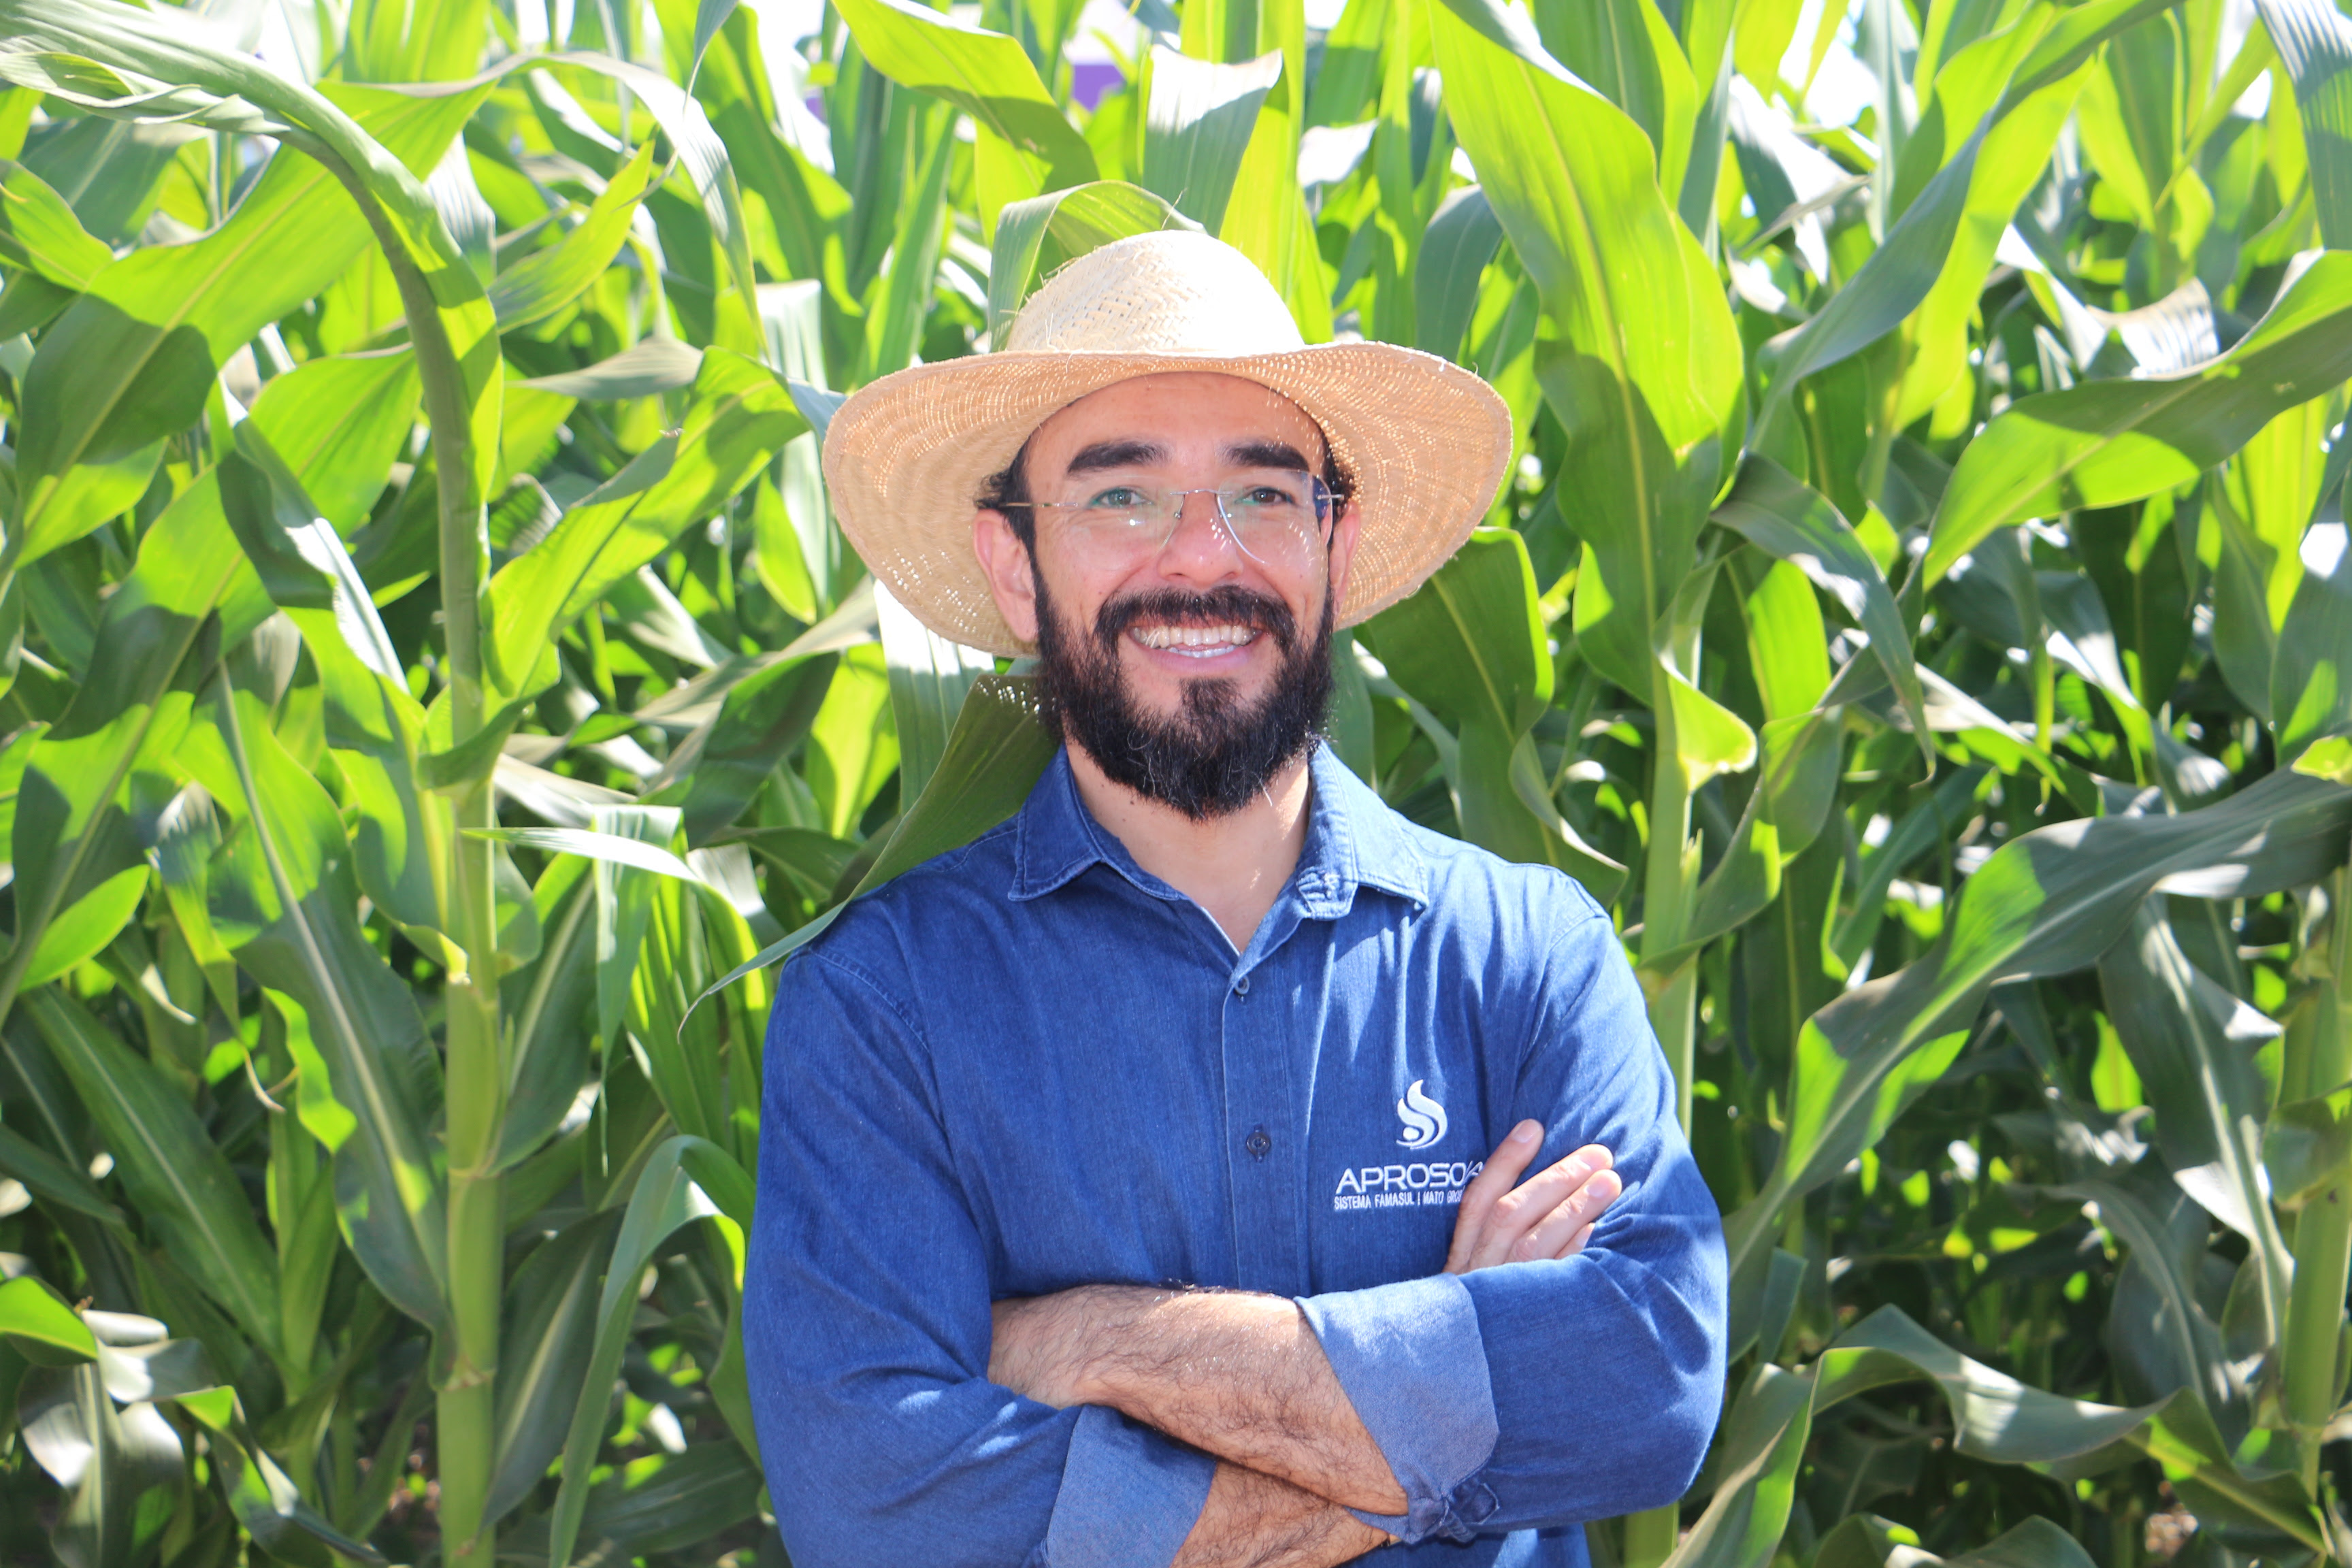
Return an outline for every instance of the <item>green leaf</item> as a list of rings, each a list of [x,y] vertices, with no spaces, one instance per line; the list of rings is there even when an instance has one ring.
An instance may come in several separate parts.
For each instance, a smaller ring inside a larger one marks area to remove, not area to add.
[[[1642,130],[1654,149],[1661,191],[1680,194],[1689,158],[1700,93],[1690,65],[1664,16],[1648,0],[1593,0],[1589,4],[1538,7],[1536,19],[1550,54],[1578,78],[1622,109]]]
[[[299,1005],[332,1079],[336,1097],[353,1116],[353,1133],[336,1154],[338,1213],[353,1252],[385,1297],[420,1321],[437,1327],[445,1310],[446,1231],[444,1184],[426,1136],[427,1119],[439,1097],[438,1064],[408,990],[371,945],[356,917],[359,897],[341,821],[325,790],[283,749],[253,696],[233,691],[207,703],[207,722],[193,727],[176,759],[218,802],[234,803],[240,829],[210,866],[208,890],[213,922],[247,973]]]
[[[1450,193],[1429,221],[1414,272],[1416,346],[1452,359],[1458,356],[1479,300],[1483,273],[1500,248],[1503,228],[1480,186],[1467,186]]]
[[[591,1490],[589,1480],[608,1414],[613,1385],[635,1318],[637,1281],[657,1250],[679,1229],[698,1219],[717,1219],[725,1229],[740,1271],[743,1226],[749,1222],[748,1179],[722,1152],[696,1139],[674,1136],[655,1151],[635,1183],[618,1232],[595,1309],[594,1337],[563,1448],[563,1479],[550,1519],[549,1561],[568,1563],[579,1537]],[[720,1190],[708,1194],[706,1182]]]
[[[1879,567],[1831,502],[1766,458],[1751,457],[1743,465],[1732,490],[1712,518],[1773,556],[1797,566],[1817,587],[1832,596],[1868,637],[1870,647],[1910,716],[1922,748],[1927,747],[1929,729],[1909,628]]]
[[[274,1558],[305,1568],[337,1568],[341,1557],[382,1568],[386,1560],[373,1549],[340,1531],[304,1500],[293,1482],[246,1429],[232,1389],[221,1388],[195,1397],[182,1395],[176,1402],[205,1426],[212,1468],[239,1525]]]
[[[1303,16],[1296,7],[1271,5],[1261,18],[1273,25],[1249,49],[1251,55],[1280,46],[1284,68],[1262,104],[1216,236],[1251,258],[1281,296],[1306,342],[1328,342],[1332,335],[1331,303],[1333,279],[1321,257],[1315,225],[1297,178],[1298,104],[1303,93]],[[1297,28],[1286,42],[1274,36],[1285,16]]]
[[[1955,1449],[1965,1455],[2002,1464],[2048,1464],[2096,1451],[2143,1426],[2161,1405],[2124,1408],[2070,1399],[2028,1386],[1948,1347],[1895,1307],[1882,1307],[1843,1333],[1816,1362],[1817,1409],[1870,1389],[1924,1377],[1935,1382],[1951,1411]]]
[[[2216,1217],[2248,1237],[2262,1272],[2273,1339],[2284,1320],[2291,1263],[2263,1186],[2259,1127],[2269,1095],[2253,1064],[2253,1051],[2279,1027],[2189,964],[2158,900],[2143,902],[2129,931],[2102,956],[2098,969],[2106,1012],[2137,1074],[2156,1119],[2155,1142],[2178,1181]]]
[[[1741,387],[1738,340],[1714,268],[1658,189],[1654,152],[1643,130],[1612,104],[1541,61],[1541,48],[1516,53],[1489,40],[1511,33],[1517,15],[1461,0],[1434,14],[1438,61],[1447,85],[1447,114],[1483,180],[1482,189],[1541,299],[1554,335],[1538,347],[1537,374],[1570,442],[1557,481],[1584,500],[1586,565],[1578,576],[1575,628],[1582,655],[1612,680],[1645,698],[1652,689],[1652,631],[1691,568],[1693,546],[1736,438]]]
[[[1048,188],[1079,184],[1097,177],[1092,150],[1047,92],[1024,49],[1011,37],[962,24],[909,0],[846,0],[839,11],[870,64],[895,82],[948,101],[1015,148],[1045,162]]]
[[[532,847],[553,853],[566,853],[698,884],[702,879],[686,861],[657,845],[610,832],[569,828],[498,828],[465,830],[467,837]]]
[[[2293,85],[2309,169],[2310,184],[2323,243],[2331,249],[2352,249],[2352,22],[2323,0],[2256,0],[2256,8]]]
[[[1465,837],[1506,858],[1553,865],[1577,878],[1600,898],[1608,899],[1623,879],[1624,868],[1583,843],[1557,810],[1527,736],[1552,697],[1554,673],[1531,563],[1524,542],[1515,531],[1480,530],[1416,593],[1368,621],[1359,633],[1381,659],[1392,679],[1454,731],[1458,749],[1449,770]]]
[[[107,245],[89,234],[61,197],[32,171],[11,161],[0,160],[0,258],[16,266],[27,268],[64,289],[77,292],[88,289],[97,273],[115,259]]]
[[[2063,76],[2013,104],[1986,131],[1969,173],[1957,227],[1930,288],[1906,321],[1903,341],[1902,392],[1889,423],[1906,427],[1931,411],[1966,365],[1969,325],[2002,236],[2050,158],[2051,150],[2076,100],[2084,74]],[[1949,140],[1979,124],[2014,74],[2021,58],[2056,24],[2059,14],[2053,6],[2034,5],[2006,28],[1968,43],[1937,74],[1933,97],[1904,148],[1895,189],[1898,208],[1911,200],[1914,189],[1930,184]]]
[[[2273,722],[2276,748],[2282,761],[2292,762],[2307,744],[2352,722],[2352,561],[2347,561],[2342,523],[2315,528],[2304,536],[2297,560],[2302,569],[2274,644],[2267,710]]]
[[[846,296],[841,224],[850,205],[848,194],[827,174],[778,132],[780,119],[758,35],[758,19],[751,9],[739,7],[730,16],[709,45],[692,85],[715,132],[722,141],[736,178],[764,205],[782,267],[779,276],[820,279],[837,300]]]
[[[68,1302],[44,1281],[28,1275],[0,1282],[0,1332],[17,1352],[37,1365],[65,1366],[96,1360],[99,1348],[96,1340]]]
[[[541,879],[533,896],[546,937],[536,961],[502,984],[502,1005],[509,1009],[515,1044],[499,1156],[500,1167],[510,1167],[526,1157],[563,1123],[588,1073],[590,1036],[586,1014],[593,994],[594,895],[579,862],[558,860]]]
[[[852,892],[852,899],[929,859],[965,845],[1015,815],[1058,750],[1058,742],[1041,722],[1030,678],[991,675],[979,678],[967,696],[937,769],[921,796],[900,817],[893,834]],[[845,901],[743,962],[694,1000],[696,1007],[745,976],[782,961],[825,930]]]
[[[588,401],[621,401],[677,390],[691,385],[698,374],[703,352],[672,338],[649,337],[587,368],[531,378],[513,384]]]
[[[531,253],[499,273],[487,290],[500,331],[510,331],[546,318],[567,307],[602,277],[628,237],[638,205],[650,194],[648,182],[653,171],[653,143],[647,141],[608,183],[577,226],[552,245]]]
[[[49,1544],[66,1568],[112,1568],[140,1560],[152,1547],[173,1513],[185,1466],[179,1435],[152,1403],[139,1402],[117,1408],[95,1365],[30,1368],[19,1385],[17,1411],[23,1442],[35,1459],[68,1493],[48,1530]]]
[[[861,647],[849,650],[836,666],[824,700],[812,722],[804,768],[822,826],[835,837],[851,837],[898,762],[898,743],[890,719],[888,673],[877,648]]]
[[[141,757],[172,749],[187,719],[187,699],[167,694],[215,610],[223,612],[224,635],[242,639],[269,611],[225,520],[215,480],[208,474],[196,481],[156,520],[142,541],[137,563],[105,604],[91,664],[68,710],[26,755],[13,824],[16,946],[0,980],[0,1007],[21,988],[51,919],[100,883],[128,869],[138,855],[117,802]]]
[[[1758,417],[1755,447],[1774,449],[1774,437],[1804,380],[1862,352],[1892,331],[1926,300],[1942,275],[1967,206],[1990,123],[1970,136],[1896,221],[1864,266],[1781,345]]]
[[[427,718],[407,690],[402,662],[341,539],[250,419],[238,428],[235,450],[216,469],[223,509],[268,594],[299,632],[318,670],[324,728],[355,816],[352,866],[366,894],[429,951],[454,957],[432,934],[450,927],[441,877],[453,825],[447,800],[423,788],[418,764]]]
[[[599,1283],[610,1261],[622,1215],[612,1209],[574,1223],[536,1248],[517,1272],[508,1289],[502,1321],[495,1429],[497,1465],[485,1510],[485,1520],[499,1520],[523,1501],[542,1479],[559,1452],[579,1398],[592,1348]]]
[[[630,1462],[591,1494],[580,1525],[583,1537],[618,1542],[633,1552],[673,1551],[689,1547],[755,1516],[762,1482],[759,1472],[736,1443],[705,1443],[689,1446],[682,1454],[654,1454]]]
[[[137,864],[115,873],[55,913],[26,966],[21,984],[30,989],[72,971],[102,952],[135,916],[148,884],[148,868]]]
[[[151,1226],[156,1242],[206,1293],[228,1310],[241,1331],[268,1353],[278,1354],[280,1339],[275,1257],[260,1232],[236,1178],[183,1096],[152,1065],[131,1052],[97,1018],[47,988],[28,994],[23,1004],[111,1151],[132,1204]]]
[[[219,364],[259,330],[316,295],[350,266],[368,241],[368,225],[328,170],[304,156],[276,158],[228,222],[214,233],[189,244],[138,249],[100,271],[79,300],[45,332],[23,386],[28,417],[18,446],[24,520],[7,542],[7,558],[19,566],[79,537],[138,499],[161,456],[163,440],[197,419]],[[338,86],[333,93],[352,106],[358,124],[415,170],[429,169],[479,100],[473,94],[420,100],[374,89]]]
[[[2340,1089],[2327,1095],[2280,1106],[2270,1117],[2263,1133],[2262,1163],[2270,1181],[2273,1199],[2280,1207],[2294,1211],[2337,1180],[2352,1159],[2352,1089]]]
[[[926,105],[915,115],[910,138],[924,150],[911,186],[896,192],[896,220],[887,266],[878,293],[870,297],[863,353],[858,368],[858,379],[869,379],[904,368],[911,362],[929,300],[938,284],[939,258],[944,236],[948,174],[955,141],[941,129],[953,118],[944,105]]]
[[[0,1172],[21,1183],[37,1200],[96,1219],[114,1230],[126,1232],[128,1222],[121,1211],[108,1202],[86,1172],[72,1166],[28,1139],[0,1123]]]
[[[1806,1022],[1792,1075],[1785,1140],[1760,1194],[1726,1220],[1734,1280],[1735,1345],[1743,1344],[1740,1282],[1759,1286],[1782,1204],[1826,1181],[1876,1141],[1902,1109],[1930,1085],[1957,1054],[1987,990],[1995,980],[2063,973],[2092,964],[2130,925],[2140,900],[2156,890],[2186,897],[2246,897],[2312,881],[2336,864],[2344,826],[2352,821],[2352,791],[2282,771],[2213,805],[2176,816],[2083,819],[2042,828],[2007,843],[1970,879],[1934,949],[1908,967],[1846,992]]]
[[[1674,745],[1687,788],[1694,792],[1718,775],[1744,771],[1755,764],[1758,753],[1757,737],[1745,721],[1670,667],[1664,671],[1665,690],[1672,713]]]
[[[540,689],[541,674],[554,675],[542,659],[551,640],[614,586],[656,556],[684,528],[709,517],[772,460],[785,442],[807,428],[784,386],[765,369],[734,353],[715,349],[706,352],[681,432],[662,438],[607,483],[569,510],[544,541],[499,571],[488,585],[485,618],[487,673],[498,704],[509,704]]]
[[[1995,528],[2072,508],[2118,505],[2185,483],[2235,451],[2273,417],[2352,376],[2352,255],[2323,253],[2297,276],[2252,330],[2224,355],[2185,375],[2141,380],[2100,380],[2020,399],[1993,419],[1961,455],[1936,517],[1923,571],[1932,584]]]
[[[1141,184],[1213,233],[1220,227],[1263,105],[1283,68],[1279,51],[1240,65],[1219,65],[1190,58],[1155,43],[1150,55],[1150,95],[1145,116]]]
[[[1946,1559],[1951,1568],[2093,1568],[2093,1561],[2077,1540],[2054,1521],[2044,1518],[2028,1518],[1982,1547]]]
[[[1541,715],[1553,696],[1554,675],[1532,570],[1524,542],[1511,531],[1480,530],[1412,595],[1371,618],[1360,634],[1380,658],[1391,678],[1452,727],[1484,721],[1516,742]]]
[[[878,584],[877,593],[883,651],[887,665],[892,712],[899,742],[901,794],[904,798],[919,798],[937,767],[951,734],[964,698],[980,678],[993,672],[994,660],[984,653],[961,646],[930,632]],[[782,754],[785,747],[775,746],[766,755]]]
[[[420,393],[413,352],[394,351],[314,358],[270,380],[247,420],[299,481],[320,515],[347,541],[366,522],[414,429]]]
[[[1759,1365],[1726,1416],[1719,1436],[1718,1482],[1706,1510],[1667,1560],[1664,1568],[1764,1568],[1772,1559],[1787,1524],[1799,1468],[1811,1431],[1815,1389],[1814,1374],[1790,1373],[1767,1362]]]

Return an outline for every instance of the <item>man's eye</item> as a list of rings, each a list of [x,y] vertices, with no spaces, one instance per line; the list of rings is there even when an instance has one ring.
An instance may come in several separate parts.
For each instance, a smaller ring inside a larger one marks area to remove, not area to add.
[[[1265,508],[1295,506],[1298,504],[1297,497],[1278,485],[1266,484],[1250,487],[1242,493],[1240,500],[1244,505]]]
[[[1097,493],[1087,503],[1090,509],[1122,510],[1135,508],[1144,503],[1144,496],[1140,490],[1132,486],[1115,486]]]

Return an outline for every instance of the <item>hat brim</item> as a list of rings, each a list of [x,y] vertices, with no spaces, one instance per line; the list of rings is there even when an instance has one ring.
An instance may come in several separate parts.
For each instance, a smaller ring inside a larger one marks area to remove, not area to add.
[[[1457,550],[1496,500],[1513,447],[1512,419],[1503,400],[1479,377],[1438,357],[1397,345],[1357,341],[1236,357],[1095,352],[1003,352],[920,365],[881,378],[858,391],[835,415],[824,440],[824,466],[834,510],[847,540],[898,599],[932,630],[954,641],[1009,658],[1029,652],[999,614],[973,548],[971,527],[982,482],[1006,466],[1036,427],[1062,407],[1118,381],[1161,373],[1217,373],[1252,380],[1289,399],[1319,424],[1353,485],[1363,524],[1337,622],[1353,626],[1409,595]]]

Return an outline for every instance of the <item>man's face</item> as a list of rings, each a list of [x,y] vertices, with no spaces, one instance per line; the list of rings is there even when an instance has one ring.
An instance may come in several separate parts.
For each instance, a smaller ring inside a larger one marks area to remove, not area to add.
[[[1001,609],[1017,635],[1038,645],[1043,694],[1066,733],[1115,780],[1198,818],[1238,808],[1305,747],[1328,699],[1328,634],[1359,528],[1352,508],[1317,519],[1311,498],[1298,527],[1279,526],[1279,509],[1246,515],[1245,500],[1281,495],[1286,476],[1323,472],[1326,448],[1318,428],[1297,406],[1250,381],[1212,374],[1176,374],[1138,378],[1096,392],[1046,420],[1030,441],[1024,473],[1033,501],[1034,508],[1034,557],[1022,550],[1002,514],[982,512],[974,537]],[[1104,527],[1105,501],[1118,503],[1186,490],[1168,527]]]

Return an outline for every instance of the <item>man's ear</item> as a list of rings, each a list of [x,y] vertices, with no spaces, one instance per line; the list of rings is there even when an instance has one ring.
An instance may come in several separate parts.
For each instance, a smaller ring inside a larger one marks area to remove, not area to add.
[[[1038,623],[1034,577],[1029,550],[1016,534],[1006,514],[990,508],[977,510],[973,522],[973,546],[997,607],[1015,637],[1024,644],[1035,645]]]
[[[1362,520],[1356,501],[1351,499],[1332,525],[1331,543],[1328,552],[1328,591],[1336,605],[1344,603],[1346,589],[1354,553],[1360,536]]]

